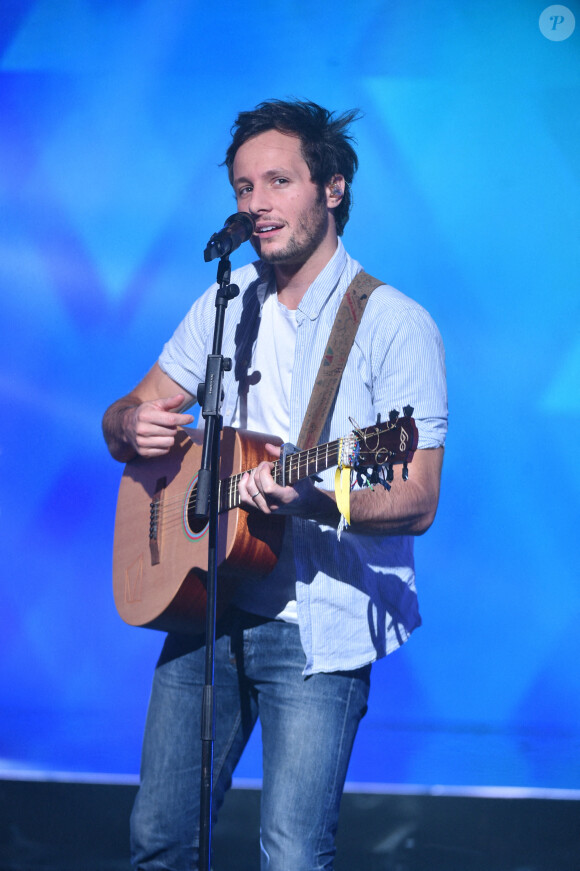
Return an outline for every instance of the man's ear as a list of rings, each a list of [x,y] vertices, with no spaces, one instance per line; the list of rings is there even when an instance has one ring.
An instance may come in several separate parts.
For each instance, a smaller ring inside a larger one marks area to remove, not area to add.
[[[343,199],[346,185],[346,182],[344,178],[341,174],[334,174],[326,186],[327,208],[336,208]]]

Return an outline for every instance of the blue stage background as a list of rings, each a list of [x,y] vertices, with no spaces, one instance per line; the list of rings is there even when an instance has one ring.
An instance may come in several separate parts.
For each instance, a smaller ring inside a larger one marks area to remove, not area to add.
[[[434,316],[446,342],[450,396],[450,426],[439,515],[428,535],[417,541],[418,581],[424,624],[404,649],[375,667],[371,705],[350,767],[351,782],[580,789],[580,599],[578,526],[580,475],[572,435],[580,419],[579,243],[580,217],[580,27],[565,40],[539,29],[542,2],[417,2],[225,3],[217,9],[193,0],[3,0],[0,12],[0,356],[1,580],[0,769],[136,775],[150,680],[162,635],[125,626],[116,615],[111,592],[111,546],[120,467],[109,458],[100,435],[101,412],[147,370],[190,303],[214,279],[215,267],[202,262],[204,243],[235,206],[221,162],[235,113],[269,97],[306,96],[338,111],[359,106],[365,116],[356,126],[361,168],[354,185],[354,211],[344,237],[346,246],[367,268],[422,303]],[[239,776],[260,778],[259,744],[255,738],[241,761]],[[233,257],[237,266],[252,254],[245,247]]]

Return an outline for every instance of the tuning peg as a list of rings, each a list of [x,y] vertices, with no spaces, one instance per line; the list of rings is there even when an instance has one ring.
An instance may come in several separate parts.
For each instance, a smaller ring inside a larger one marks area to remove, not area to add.
[[[402,479],[405,481],[409,480],[408,479],[408,465],[406,461],[403,463],[402,474]]]
[[[394,477],[394,473],[392,464],[388,464],[386,468],[387,482],[392,482]]]
[[[389,412],[389,419],[390,423],[395,424],[399,416],[399,411],[394,409]]]
[[[405,406],[403,410],[404,416],[408,417],[412,417],[413,415],[414,409],[412,406],[408,405],[406,406]]]
[[[381,415],[379,412],[377,415],[376,424],[377,426],[381,424]]]

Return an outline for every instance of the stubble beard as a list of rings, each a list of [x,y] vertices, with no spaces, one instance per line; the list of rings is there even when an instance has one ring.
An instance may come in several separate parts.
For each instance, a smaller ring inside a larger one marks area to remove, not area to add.
[[[265,262],[272,264],[302,265],[313,255],[324,239],[327,233],[329,220],[324,190],[322,187],[312,210],[302,212],[298,219],[298,228],[290,237],[285,247],[270,252],[262,250],[262,245],[258,243],[255,247],[261,259]]]

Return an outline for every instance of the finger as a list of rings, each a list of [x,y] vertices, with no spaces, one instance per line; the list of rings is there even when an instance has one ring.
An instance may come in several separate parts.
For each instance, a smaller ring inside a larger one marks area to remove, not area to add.
[[[250,498],[253,502],[255,506],[258,499],[263,499],[264,495],[260,488],[256,479],[255,470],[250,473],[248,478],[247,487],[247,491]]]
[[[264,493],[257,488],[255,493],[251,494],[251,502],[253,507],[264,513],[268,515],[272,513],[272,508],[265,493]]]
[[[142,455],[157,455],[169,453],[173,446],[175,441],[174,436],[165,434],[161,435],[137,432],[135,439],[135,443],[138,450]]]
[[[180,393],[170,397],[162,398],[156,401],[156,407],[163,411],[171,412],[175,409],[179,409],[183,403],[185,398],[184,394]],[[171,421],[173,425],[185,425],[194,421],[194,416],[189,413],[180,412],[176,412],[171,415]]]
[[[194,422],[194,416],[188,413],[180,413],[175,416],[176,418],[176,425],[181,426],[185,426]]]
[[[164,397],[156,400],[157,405],[164,410],[170,411],[180,407],[183,403],[185,398],[184,394],[179,393],[169,397]]]
[[[238,487],[239,494],[242,501],[249,505],[252,504],[252,496],[257,494],[259,492],[252,472],[244,472],[241,478]]]
[[[276,482],[273,476],[274,463],[267,462],[263,462],[256,468],[255,478],[257,486],[265,498],[271,498],[278,499],[282,489]]]
[[[173,423],[173,416],[170,417],[167,413],[162,413],[154,409],[143,409],[142,413],[137,416],[135,430],[136,434],[143,437],[160,438],[169,438],[173,439],[177,432],[177,425]]]
[[[193,422],[193,416],[189,414],[175,413],[161,409],[156,401],[152,403],[144,403],[138,412],[138,421],[150,427],[151,431],[158,431],[167,430],[175,433],[178,426],[183,426]]]
[[[242,474],[238,487],[241,503],[247,508],[255,508],[263,513],[270,514],[271,512],[265,494],[260,488],[256,479],[257,475],[258,469]]]

